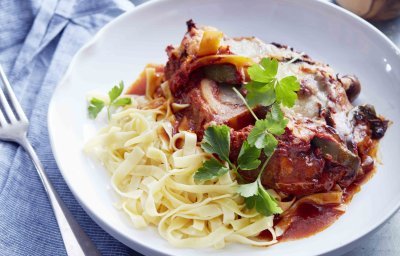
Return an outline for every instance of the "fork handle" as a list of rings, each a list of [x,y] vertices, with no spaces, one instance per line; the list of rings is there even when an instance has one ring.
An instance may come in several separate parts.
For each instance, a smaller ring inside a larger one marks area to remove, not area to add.
[[[43,166],[31,144],[26,137],[19,142],[29,154],[36,168],[40,178],[46,191],[55,215],[63,240],[66,251],[69,256],[76,256],[87,255],[94,256],[101,255],[89,237],[85,233],[66,206],[54,188],[44,170]]]

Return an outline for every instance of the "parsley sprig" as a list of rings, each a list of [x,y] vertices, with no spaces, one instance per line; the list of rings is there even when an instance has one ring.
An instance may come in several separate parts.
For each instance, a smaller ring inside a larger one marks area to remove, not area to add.
[[[238,189],[238,193],[245,198],[245,202],[247,209],[251,209],[255,207],[258,212],[266,216],[270,216],[274,214],[279,214],[283,212],[279,206],[277,200],[271,195],[268,192],[261,183],[260,178],[262,172],[261,171],[256,181],[248,184],[240,185]]]
[[[282,210],[273,196],[269,194],[262,184],[261,179],[262,174],[275,151],[278,145],[278,140],[274,137],[284,134],[288,121],[284,116],[281,105],[291,108],[297,99],[297,91],[301,88],[295,76],[288,76],[281,79],[277,78],[279,64],[277,60],[273,59],[263,58],[260,63],[249,67],[247,71],[251,79],[245,86],[247,92],[246,99],[236,88],[232,88],[242,100],[256,120],[255,125],[242,145],[237,161],[237,166],[229,160],[230,138],[230,128],[225,125],[210,126],[206,129],[204,138],[201,145],[204,150],[214,156],[205,162],[203,166],[197,171],[194,177],[197,180],[209,180],[220,176],[226,173],[231,169],[240,177],[238,170],[249,171],[260,170],[258,177],[253,183],[239,185],[238,193],[245,198],[246,207],[250,209],[254,208],[260,213],[266,216],[282,213]],[[264,119],[259,119],[251,108],[258,105],[270,107],[270,111]],[[260,156],[262,152],[266,159],[260,169],[258,169],[261,164]]]
[[[116,85],[108,92],[109,102],[110,103],[107,103],[100,99],[94,97],[90,100],[88,108],[89,117],[92,119],[95,119],[105,106],[107,109],[108,119],[112,118],[111,117],[111,112],[112,108],[115,108],[125,106],[131,104],[131,98],[124,97],[120,98],[119,98],[121,95],[124,89],[124,84],[122,80],[117,87],[117,85]]]
[[[251,107],[258,105],[269,106],[276,102],[281,104],[289,108],[293,106],[297,97],[296,91],[300,90],[300,85],[295,76],[288,76],[279,80],[276,76],[278,73],[279,62],[275,59],[263,58],[259,64],[255,64],[249,67],[247,71],[251,79],[251,81],[244,86],[247,90],[246,100]]]
[[[271,112],[268,118],[270,119],[259,120],[249,135],[249,138],[243,142],[237,161],[237,165],[229,160],[230,146],[230,128],[225,125],[221,125],[209,126],[206,130],[201,146],[205,152],[212,154],[212,157],[204,162],[202,167],[198,169],[194,176],[195,181],[210,180],[219,177],[225,174],[230,170],[234,172],[241,178],[238,170],[253,171],[257,169],[261,163],[260,157],[262,150],[268,158],[263,165],[256,181],[248,184],[240,185],[237,192],[245,198],[246,207],[250,209],[255,207],[257,211],[266,216],[274,214],[278,214],[282,212],[281,208],[279,207],[275,198],[268,193],[261,183],[261,175],[274,151],[278,142],[268,130],[274,131],[274,134],[281,133],[284,128],[277,129],[278,125],[282,125],[281,119],[278,122],[273,119]],[[266,124],[264,120],[269,120]]]
[[[264,154],[268,156],[272,154],[276,147],[278,142],[274,136],[282,135],[289,120],[285,119],[282,111],[278,104],[272,104],[271,111],[267,115],[265,119],[257,120],[253,128],[248,136],[247,140],[250,145],[255,147],[259,149],[263,149]]]
[[[238,189],[238,193],[245,198],[246,207],[250,209],[255,207],[258,212],[266,216],[282,213],[282,210],[279,206],[276,199],[268,193],[262,184],[261,181],[262,174],[278,145],[278,140],[274,137],[284,133],[288,120],[284,118],[284,116],[279,104],[275,103],[271,106],[271,110],[264,119],[257,120],[247,139],[242,145],[242,149],[248,147],[248,150],[258,150],[264,154],[266,159],[259,171],[257,179],[252,183],[240,185]],[[256,167],[248,170],[254,170],[258,168],[261,161]],[[260,152],[257,156],[260,157]]]
[[[198,181],[203,180],[208,180],[219,177],[227,173],[230,169],[236,173],[240,178],[240,174],[237,172],[239,167],[238,166],[247,166],[254,165],[254,163],[252,164],[249,162],[255,160],[253,155],[251,159],[243,157],[239,157],[237,166],[229,160],[230,148],[230,128],[225,125],[215,125],[213,126],[209,126],[205,131],[204,137],[201,146],[204,151],[213,155],[213,157],[205,161],[202,167],[198,169],[193,178]],[[259,155],[254,156],[258,159]],[[241,149],[241,154],[244,154]]]

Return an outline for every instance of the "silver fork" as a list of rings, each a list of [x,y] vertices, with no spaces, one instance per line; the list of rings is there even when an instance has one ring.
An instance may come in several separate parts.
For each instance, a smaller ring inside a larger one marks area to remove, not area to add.
[[[91,255],[100,255],[100,254],[96,247],[77,222],[55,190],[46,174],[42,165],[35,151],[27,138],[27,131],[29,126],[29,122],[18,101],[0,64],[0,76],[3,82],[5,90],[9,100],[8,101],[0,85],[0,106],[2,106],[3,110],[0,107],[0,140],[15,142],[22,146],[30,156],[35,166],[49,199],[55,215],[63,240],[66,251],[69,256]]]

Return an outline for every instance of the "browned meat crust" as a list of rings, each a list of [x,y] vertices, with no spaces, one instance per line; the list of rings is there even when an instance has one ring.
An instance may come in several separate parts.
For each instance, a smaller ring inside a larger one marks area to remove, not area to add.
[[[305,76],[300,79],[301,89],[298,94],[300,99],[307,108],[306,102],[312,97],[323,97],[318,94],[322,90],[326,106],[316,103],[319,107],[317,117],[309,118],[293,115],[291,116],[294,127],[287,127],[285,133],[278,138],[279,143],[262,176],[262,184],[267,187],[289,195],[303,196],[319,192],[330,191],[336,184],[344,188],[350,185],[362,172],[362,168],[373,165],[371,151],[375,141],[383,137],[388,125],[387,121],[376,115],[375,110],[369,106],[360,107],[355,111],[350,111],[352,107],[350,102],[354,100],[360,92],[360,84],[357,78],[353,76],[336,77],[329,72],[329,67],[314,61],[304,54],[297,62]],[[234,162],[237,158],[241,147],[253,127],[255,120],[240,100],[230,92],[230,87],[236,87],[244,93],[242,86],[245,82],[246,75],[228,65],[219,66],[214,63],[208,63],[207,67],[212,68],[211,73],[204,67],[198,68],[191,65],[197,57],[193,50],[193,45],[198,44],[201,31],[191,20],[187,24],[188,30],[179,47],[168,46],[166,50],[169,58],[164,70],[165,77],[169,82],[171,91],[175,98],[175,102],[191,104],[188,108],[176,113],[177,126],[185,124],[185,129],[195,132],[200,142],[207,126],[214,124],[227,124],[231,129],[230,159]],[[335,129],[340,125],[335,116],[341,112],[345,113],[344,122],[349,122],[350,134],[340,135]],[[241,175],[248,181],[253,181],[257,176],[259,171],[240,171]],[[277,51],[285,51],[282,55],[294,50],[286,46],[274,43]],[[258,108],[253,109],[260,118],[264,117],[269,108]],[[221,79],[218,72],[230,72],[225,80]],[[306,130],[307,136],[293,130],[299,128]],[[288,61],[293,57],[282,57],[279,61]],[[307,112],[300,105],[296,111]],[[242,38],[235,41],[245,40],[249,41],[257,39]],[[225,46],[224,51],[230,53],[229,48]]]

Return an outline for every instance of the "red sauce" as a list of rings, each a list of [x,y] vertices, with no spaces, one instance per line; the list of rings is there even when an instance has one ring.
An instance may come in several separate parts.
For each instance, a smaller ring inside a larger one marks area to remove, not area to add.
[[[283,234],[277,239],[280,241],[285,241],[303,238],[313,235],[325,229],[335,222],[335,221],[345,212],[337,208],[337,205],[320,205],[309,202],[304,202],[291,212],[285,215],[277,215],[274,219],[274,226],[280,226],[286,228]],[[362,150],[362,156],[364,159],[362,166],[362,174],[357,177],[349,186],[343,189],[343,196],[342,194],[343,203],[346,204],[350,202],[355,194],[361,190],[361,186],[371,178],[375,172],[375,163],[377,147],[376,148],[376,142],[370,145],[366,150]],[[259,236],[260,239],[271,240],[272,238],[268,230],[262,231]]]
[[[282,236],[278,237],[278,241],[286,241],[308,237],[324,230],[336,221],[344,212],[337,209],[337,205],[320,205],[309,203],[300,204],[292,216],[286,216],[286,219],[282,219],[281,217],[277,216],[274,221],[275,225],[282,221],[291,222]],[[360,191],[362,185],[373,176],[375,169],[373,165],[363,168],[364,174],[356,179],[351,185],[343,189],[343,203],[349,203],[355,194]],[[263,234],[260,234],[260,238],[264,238]],[[267,240],[271,238],[265,237]],[[267,230],[265,234],[269,233]]]
[[[319,205],[311,203],[304,203],[299,205],[295,212],[289,216],[282,217],[277,215],[274,220],[274,224],[276,225],[281,222],[290,223],[282,236],[278,237],[278,241],[287,241],[311,236],[325,229],[335,222],[344,212],[337,209],[337,205]],[[363,174],[359,177],[349,186],[343,189],[343,203],[349,203],[355,194],[360,191],[361,185],[368,181],[372,177],[375,172],[374,164],[373,163],[367,166],[363,166]],[[271,235],[267,230],[260,233],[259,238],[267,240],[271,240]]]
[[[258,236],[259,238],[263,240],[270,241],[274,238],[273,237],[271,233],[271,232],[268,231],[270,230],[265,230],[261,232]]]
[[[299,205],[297,209],[295,214],[291,218],[291,222],[289,226],[283,235],[278,238],[279,241],[284,241],[297,239],[306,237],[310,236],[327,228],[343,214],[343,211],[336,209],[336,205],[318,205],[310,203],[304,203]]]
[[[343,199],[344,203],[349,203],[352,199],[355,194],[361,190],[361,185],[362,185],[368,181],[374,174],[376,169],[374,168],[366,169],[368,168],[363,168],[364,172],[365,172],[364,175],[356,179],[353,183],[343,190]]]
[[[141,73],[135,82],[134,81],[128,90],[127,90],[126,94],[137,95],[145,95],[146,93],[146,74],[145,69],[148,68],[155,68],[156,73],[157,75],[161,75],[163,72],[164,66],[159,64],[147,64],[145,68]]]

